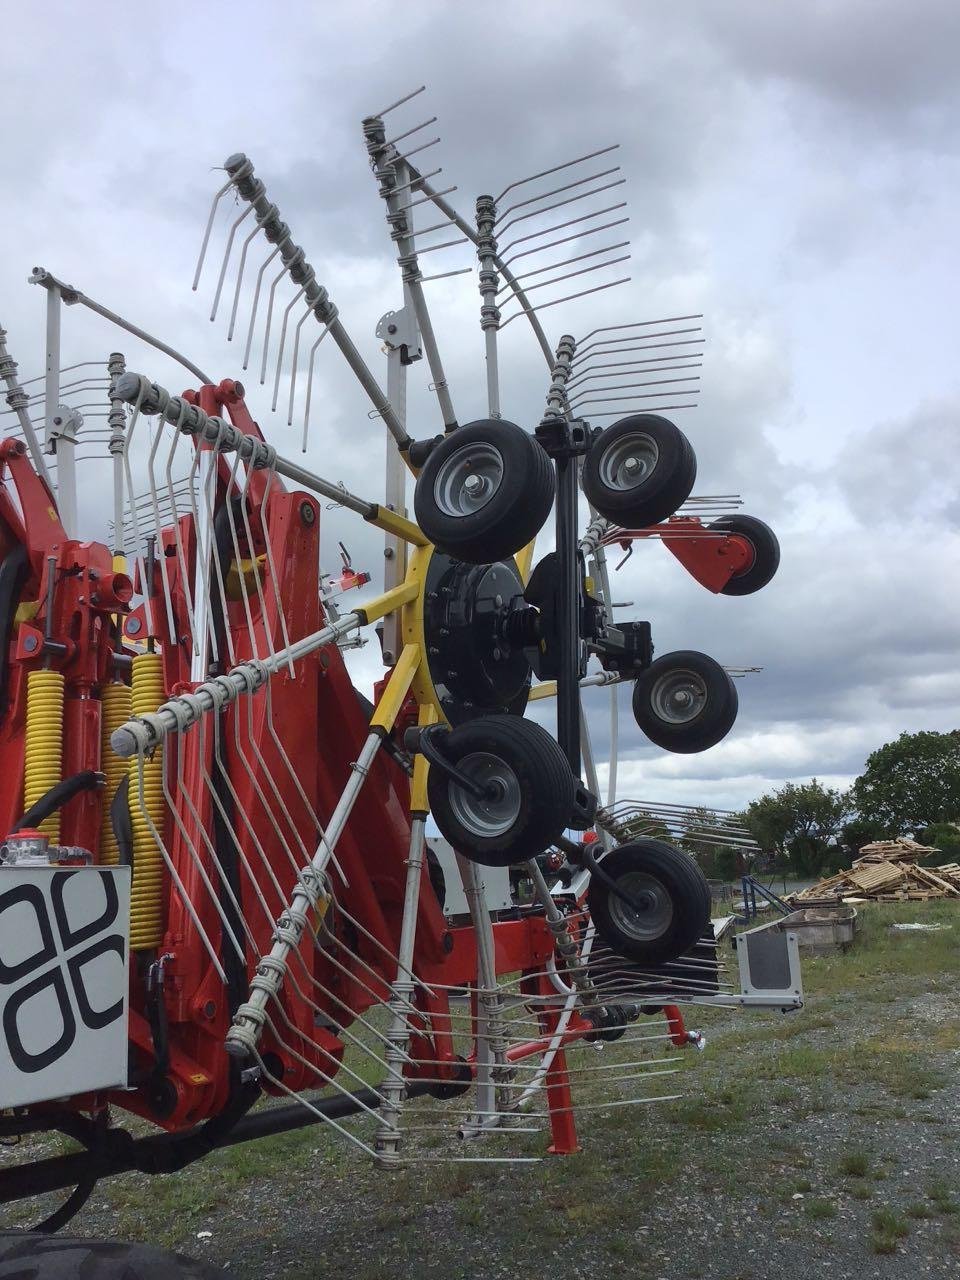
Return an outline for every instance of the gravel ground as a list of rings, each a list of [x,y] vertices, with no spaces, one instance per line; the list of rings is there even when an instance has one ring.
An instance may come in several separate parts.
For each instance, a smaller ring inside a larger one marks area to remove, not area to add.
[[[912,904],[908,912],[873,909],[861,939],[846,957],[805,963],[807,1007],[793,1016],[706,1011],[707,1052],[681,1051],[683,1099],[650,1107],[591,1111],[582,1118],[582,1154],[529,1165],[435,1163],[384,1174],[322,1133],[311,1130],[224,1152],[172,1179],[121,1178],[101,1185],[71,1232],[160,1241],[241,1277],[456,1278],[630,1276],[648,1280],[758,1280],[774,1272],[785,1280],[945,1277],[960,1275],[960,1092],[956,1084],[960,1042],[960,911]],[[947,919],[943,935],[893,935],[889,919]]]

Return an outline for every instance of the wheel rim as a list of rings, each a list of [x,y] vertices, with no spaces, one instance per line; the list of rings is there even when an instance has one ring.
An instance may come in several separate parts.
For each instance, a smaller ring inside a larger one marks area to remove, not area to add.
[[[504,472],[504,461],[501,452],[490,443],[473,442],[453,451],[439,467],[434,484],[434,498],[437,506],[443,514],[456,518],[472,515],[487,505],[500,488]]]
[[[660,452],[656,441],[646,433],[636,432],[622,437],[605,450],[599,464],[600,479],[607,488],[622,492],[628,491],[638,487],[648,479],[658,464]]]
[[[508,832],[516,823],[521,810],[521,792],[519,780],[513,770],[500,758],[489,753],[477,752],[466,756],[456,764],[460,771],[490,790],[491,794],[481,799],[470,794],[453,782],[449,786],[450,807],[459,823],[472,835],[479,838],[495,838]]]
[[[691,670],[681,669],[664,674],[655,681],[650,694],[650,704],[656,716],[662,721],[673,725],[687,724],[697,719],[702,713],[707,703],[708,693],[706,683],[701,676]]]
[[[647,873],[639,872],[630,872],[618,878],[616,882],[621,889],[637,902],[641,909],[636,911],[612,892],[609,898],[609,911],[612,922],[624,934],[635,942],[652,942],[663,936],[673,921],[674,911],[672,898],[663,883]]]

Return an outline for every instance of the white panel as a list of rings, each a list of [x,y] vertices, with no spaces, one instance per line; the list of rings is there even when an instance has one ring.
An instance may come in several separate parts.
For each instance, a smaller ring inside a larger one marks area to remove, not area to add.
[[[444,915],[449,918],[469,915],[469,909],[464,892],[454,850],[446,840],[433,836],[428,836],[428,844],[437,857],[445,876],[445,896]],[[478,868],[483,886],[487,909],[492,912],[507,910],[513,905],[509,873],[509,868],[498,868],[482,866]]]
[[[127,1084],[130,868],[126,867],[86,867],[75,869],[40,866],[1,866],[0,877],[0,1107],[5,1108]]]

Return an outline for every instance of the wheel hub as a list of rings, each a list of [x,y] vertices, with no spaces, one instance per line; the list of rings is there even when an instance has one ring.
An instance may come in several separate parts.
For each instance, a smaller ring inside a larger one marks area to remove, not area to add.
[[[527,703],[532,670],[521,645],[512,638],[509,619],[523,607],[523,583],[512,560],[488,565],[471,565],[434,552],[427,575],[424,615],[424,634],[429,672],[441,709],[451,725],[464,723],[486,713],[505,712],[521,714]]]

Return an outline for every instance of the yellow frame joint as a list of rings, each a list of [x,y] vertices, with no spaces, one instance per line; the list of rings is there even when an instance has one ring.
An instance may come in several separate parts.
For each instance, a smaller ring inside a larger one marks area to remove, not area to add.
[[[393,726],[409,690],[421,660],[421,652],[418,645],[408,644],[404,648],[391,674],[381,697],[378,702],[370,721],[370,728],[389,733]]]

